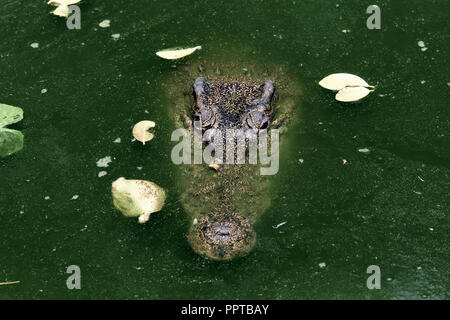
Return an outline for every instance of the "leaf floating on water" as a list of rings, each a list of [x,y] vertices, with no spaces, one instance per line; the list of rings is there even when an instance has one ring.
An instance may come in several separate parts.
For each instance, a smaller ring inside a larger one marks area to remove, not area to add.
[[[348,86],[352,86],[371,87],[367,82],[358,76],[352,74],[346,73],[336,73],[328,76],[322,79],[319,83],[319,85],[326,89],[337,91],[342,89]]]
[[[24,139],[23,135],[20,131],[4,128],[5,126],[21,121],[23,118],[23,110],[20,108],[3,104],[0,104],[0,157],[5,157],[19,151],[23,148],[23,143]]]
[[[82,0],[49,0],[47,4],[55,5],[59,6],[60,5],[72,5],[80,2]]]
[[[7,285],[18,284],[22,281],[12,281],[8,282],[0,282],[0,285]]]
[[[338,91],[338,92],[335,97],[337,101],[346,102],[352,102],[357,101],[365,97],[371,92],[374,91],[368,89],[364,87],[356,86],[358,87],[346,87]]]
[[[162,210],[166,198],[165,191],[159,186],[152,182],[144,180],[128,180],[122,177],[112,183],[112,191],[113,203],[116,209],[118,209],[126,217],[139,217],[139,223],[144,223],[148,221],[150,214]]]
[[[155,122],[146,120],[142,121],[141,121],[134,126],[132,132],[133,135],[135,139],[141,142],[145,145],[145,142],[152,140],[154,138],[154,134],[150,133],[148,130],[155,127]]]
[[[200,46],[195,46],[197,47],[187,48],[186,49],[180,48],[175,48],[162,50],[157,52],[156,55],[162,58],[172,60],[181,58],[191,54],[198,50],[200,50],[203,48]]]
[[[23,111],[21,108],[8,105],[4,104],[0,104],[0,128],[4,127],[11,124],[16,123],[22,120],[23,118]]]
[[[102,28],[106,28],[110,27],[110,20],[106,19],[99,23],[99,26]]]
[[[287,222],[288,221],[284,221],[280,223],[275,226],[272,227],[275,229],[277,229],[282,226],[286,224]]]
[[[57,7],[54,11],[50,12],[55,15],[63,17],[68,18],[70,13],[69,6],[80,2],[82,0],[51,0],[46,4],[57,6]]]
[[[59,5],[55,10],[50,13],[54,13],[52,14],[63,17],[68,18],[70,11],[68,5]]]

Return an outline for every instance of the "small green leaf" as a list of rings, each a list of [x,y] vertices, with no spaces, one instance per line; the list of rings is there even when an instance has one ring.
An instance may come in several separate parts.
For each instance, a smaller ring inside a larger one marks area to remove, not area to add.
[[[0,157],[5,157],[10,155],[16,152],[21,150],[23,147],[24,136],[20,131],[3,128],[0,128]]]
[[[0,157],[5,157],[10,155],[16,152],[21,150],[23,147],[24,136],[20,131],[4,128],[5,126],[21,121],[23,118],[23,111],[21,108],[10,106],[11,105],[0,104]]]
[[[23,118],[23,110],[20,108],[4,104],[0,104],[0,128],[7,126],[7,125],[15,123],[21,121]]]

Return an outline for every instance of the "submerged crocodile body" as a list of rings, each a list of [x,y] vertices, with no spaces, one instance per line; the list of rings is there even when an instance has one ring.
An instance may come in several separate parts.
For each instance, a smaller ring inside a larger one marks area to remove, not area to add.
[[[208,211],[200,214],[195,218],[188,236],[189,242],[195,251],[216,260],[225,260],[244,255],[249,252],[255,241],[255,235],[252,224],[256,214],[243,213],[236,207],[236,202],[258,196],[253,187],[245,183],[246,179],[253,180],[255,174],[250,165],[231,164],[222,166],[216,173],[211,169],[212,180],[204,183],[198,182],[201,186],[197,193],[192,195],[198,197],[200,201],[207,201],[212,191],[217,193],[214,197],[214,203]],[[255,85],[243,82],[207,82],[199,76],[195,81],[193,86],[196,102],[192,117],[193,121],[193,131],[202,133],[205,144],[217,146],[225,142],[217,139],[217,131],[221,131],[221,137],[225,138],[227,129],[242,129],[236,131],[246,143],[246,148],[250,141],[257,139],[259,131],[269,129],[273,114],[272,102],[274,95],[274,83],[268,79],[263,85]],[[254,210],[258,210],[260,206],[255,206]],[[235,137],[237,142],[239,137]]]
[[[262,174],[262,170],[268,169],[268,165],[259,159],[256,164],[250,161],[256,135],[266,129],[272,147],[272,129],[278,129],[280,140],[280,156],[285,152],[283,145],[289,142],[282,137],[297,115],[300,106],[301,88],[297,79],[291,75],[287,66],[278,64],[261,56],[256,59],[250,48],[242,48],[234,54],[219,54],[202,58],[177,66],[162,84],[170,107],[167,111],[173,122],[175,128],[187,129],[190,140],[189,162],[182,161],[177,172],[176,186],[180,192],[180,202],[189,222],[187,237],[189,243],[196,253],[214,260],[223,261],[246,255],[257,243],[254,227],[261,215],[271,207],[276,190],[273,186],[274,176]],[[217,155],[211,154],[211,158],[200,164],[195,164],[195,139],[199,131],[204,139],[204,149],[218,145],[226,138],[218,139],[213,132],[226,129],[243,129],[244,133],[237,132],[235,149],[239,149],[238,140],[247,142],[243,149],[248,151],[244,163],[236,161],[232,164],[228,162],[226,145],[223,156],[225,163],[210,167],[211,162]]]

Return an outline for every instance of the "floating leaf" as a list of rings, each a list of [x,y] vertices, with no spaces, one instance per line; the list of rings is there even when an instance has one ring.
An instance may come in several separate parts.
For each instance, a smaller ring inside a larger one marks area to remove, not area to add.
[[[23,110],[20,108],[7,105],[3,104],[0,104],[0,157],[5,157],[16,152],[21,150],[23,147],[23,143],[24,139],[23,135],[20,131],[4,128],[5,126],[21,121],[23,118]]]
[[[145,144],[145,142],[152,140],[154,137],[154,135],[148,131],[150,129],[155,127],[155,122],[146,120],[142,121],[141,121],[134,126],[132,132],[133,135],[135,139]]]
[[[352,102],[357,101],[365,97],[371,92],[373,91],[366,88],[364,87],[358,86],[356,87],[346,87],[338,91],[335,98],[339,101],[344,102]]]
[[[4,104],[0,104],[0,128],[4,127],[11,124],[21,121],[23,118],[23,110],[20,108]]]
[[[99,23],[99,26],[102,28],[106,28],[110,27],[110,23],[111,21],[107,19]]]
[[[80,2],[82,0],[51,0],[46,4],[57,5],[55,6],[66,5],[72,5]]]
[[[344,73],[336,73],[328,76],[322,79],[319,83],[319,85],[326,89],[338,91],[348,86],[352,86],[371,87],[367,82],[358,76],[352,74]]]
[[[46,4],[49,4],[57,6],[57,7],[54,11],[50,12],[55,15],[67,18],[69,17],[70,11],[69,6],[77,3],[81,1],[82,0],[51,0]]]
[[[197,47],[182,49],[184,48],[174,48],[162,50],[157,52],[156,55],[157,55],[162,58],[172,60],[181,58],[191,54],[196,51],[202,49],[202,47],[200,46],[195,46]]]
[[[122,177],[112,183],[112,189],[113,203],[116,209],[118,209],[125,217],[139,217],[139,222],[144,223],[148,221],[150,214],[161,210],[164,205],[166,196],[164,190],[153,182],[142,180],[128,180]]]
[[[24,139],[23,135],[20,131],[4,128],[0,128],[0,157],[5,157],[19,151],[23,148],[23,143]]]
[[[70,11],[68,6],[66,5],[59,5],[54,11],[50,12],[55,15],[63,17],[68,18]]]

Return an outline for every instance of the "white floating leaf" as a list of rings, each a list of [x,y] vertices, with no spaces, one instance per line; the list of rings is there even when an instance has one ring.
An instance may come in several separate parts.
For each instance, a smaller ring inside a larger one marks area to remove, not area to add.
[[[96,163],[97,167],[107,167],[110,165],[108,164],[112,162],[112,160],[110,156],[106,156],[106,157],[99,159]]]
[[[319,83],[319,85],[326,89],[338,91],[348,86],[352,86],[371,87],[367,82],[358,76],[352,74],[344,73],[336,73],[328,76],[322,79]]]
[[[154,134],[150,133],[148,130],[155,127],[155,122],[147,120],[143,120],[145,121],[141,121],[134,126],[132,132],[133,135],[135,139],[145,144],[145,142],[152,140],[154,138]]]
[[[59,5],[55,10],[50,13],[53,13],[55,15],[68,18],[70,11],[68,5],[62,4],[64,5]]]
[[[124,216],[131,217],[139,217],[139,222],[143,223],[147,222],[151,213],[158,212],[163,208],[166,196],[164,190],[153,182],[142,180],[128,180],[122,177],[112,183],[112,188],[113,204]]]
[[[191,54],[196,51],[201,49],[203,47],[199,46],[196,46],[196,47],[184,49],[177,48],[161,50],[155,54],[162,58],[172,60],[181,58]]]
[[[346,87],[338,91],[335,98],[339,101],[344,102],[352,102],[357,101],[367,96],[372,90],[370,90],[364,87],[359,86],[357,87]]]
[[[107,19],[99,23],[99,26],[102,28],[106,28],[110,27],[110,23],[111,21]]]
[[[56,6],[63,5],[72,5],[80,2],[82,0],[51,0],[46,4],[58,5]]]

